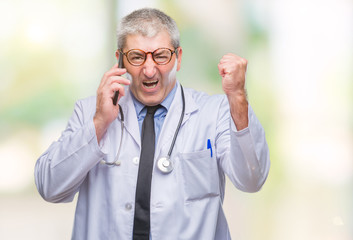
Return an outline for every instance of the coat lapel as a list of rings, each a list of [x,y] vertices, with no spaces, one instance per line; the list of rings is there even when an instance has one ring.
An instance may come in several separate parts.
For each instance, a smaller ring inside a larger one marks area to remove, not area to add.
[[[178,84],[177,90],[172,103],[164,121],[159,137],[157,145],[156,150],[155,156],[162,156],[167,155],[178,125],[182,111],[183,104],[182,100],[181,91],[181,87],[179,83]],[[198,107],[189,92],[184,89],[185,101],[185,112],[183,117],[183,121],[181,127],[189,120],[191,113],[198,110]]]

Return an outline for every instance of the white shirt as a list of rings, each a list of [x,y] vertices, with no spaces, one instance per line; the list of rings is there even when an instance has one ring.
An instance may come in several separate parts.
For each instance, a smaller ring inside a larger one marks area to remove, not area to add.
[[[184,117],[171,158],[174,164],[174,170],[168,174],[162,173],[156,166],[156,162],[159,158],[167,155],[177,126],[182,109],[181,91],[179,86],[163,124],[156,147],[151,189],[151,236],[153,240],[222,240],[231,239],[222,206],[224,195],[226,174],[238,189],[248,192],[258,191],[266,180],[270,166],[269,153],[263,129],[249,105],[249,127],[238,132],[230,115],[228,100],[225,95],[208,96],[207,94],[190,89],[185,89],[185,103],[186,107]],[[103,159],[113,162],[119,146],[121,133],[120,116],[112,123],[98,146],[93,119],[96,107],[96,98],[92,97],[78,101],[66,129],[58,141],[53,143],[49,148],[37,161],[35,169],[35,180],[39,192],[44,199],[51,202],[71,202],[78,191],[79,193],[72,239],[111,239],[128,240],[132,239],[135,194],[141,143],[138,122],[131,94],[127,87],[126,96],[122,97],[119,103],[122,107],[125,119],[124,136],[119,160],[122,165],[112,167],[99,163]],[[207,146],[208,138],[212,144],[213,156]]]

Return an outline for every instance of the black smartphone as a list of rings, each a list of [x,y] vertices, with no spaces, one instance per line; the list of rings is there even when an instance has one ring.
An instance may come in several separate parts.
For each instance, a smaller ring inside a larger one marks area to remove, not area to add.
[[[118,64],[118,68],[122,68],[124,67],[123,64],[123,54],[120,53],[119,55]],[[116,106],[119,94],[119,91],[116,91],[113,98],[113,104]]]

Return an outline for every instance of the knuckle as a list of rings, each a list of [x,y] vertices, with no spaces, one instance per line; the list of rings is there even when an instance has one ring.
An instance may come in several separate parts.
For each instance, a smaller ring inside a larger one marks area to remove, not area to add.
[[[109,77],[109,73],[107,72],[103,74],[103,78],[106,79]]]

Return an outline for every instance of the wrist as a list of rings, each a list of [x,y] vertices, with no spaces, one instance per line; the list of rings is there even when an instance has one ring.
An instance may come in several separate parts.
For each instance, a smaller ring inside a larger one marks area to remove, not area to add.
[[[248,100],[247,93],[246,89],[240,89],[242,90],[231,91],[233,92],[229,93],[226,94],[228,99],[229,103],[233,105],[246,105],[248,104]]]
[[[106,124],[104,124],[104,123],[98,116],[94,116],[93,121],[95,127],[97,140],[98,142],[99,143],[105,133],[107,129]]]
[[[230,111],[233,121],[236,126],[238,130],[241,130],[247,127],[248,127],[248,106],[247,95],[245,89],[242,91],[240,91],[235,94],[233,94],[227,95],[229,103]]]

